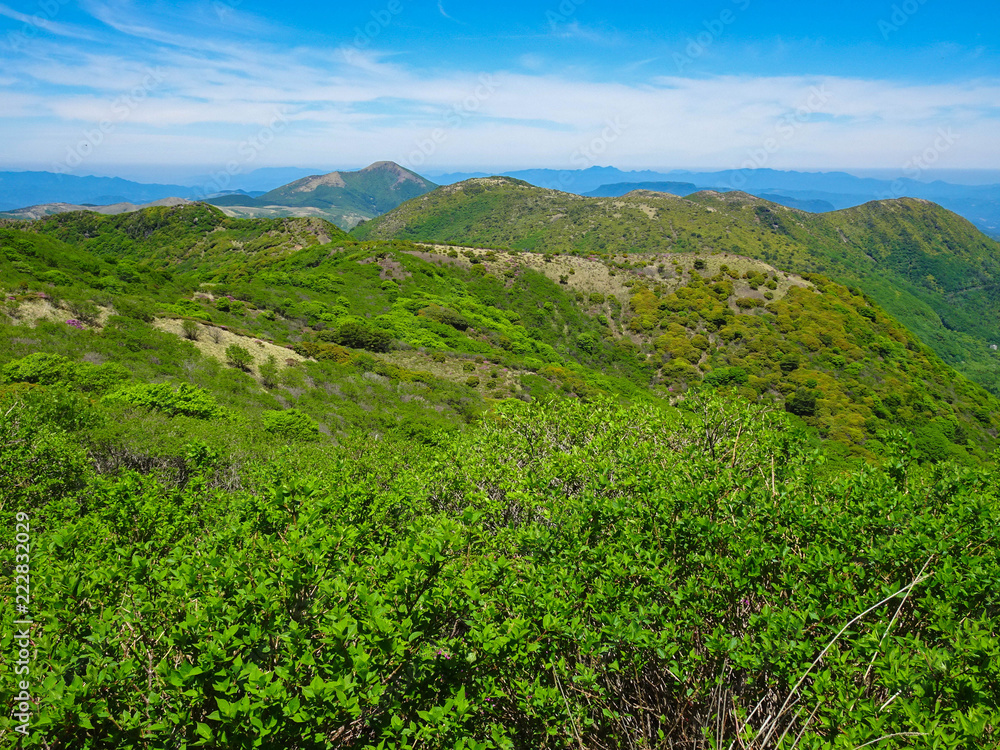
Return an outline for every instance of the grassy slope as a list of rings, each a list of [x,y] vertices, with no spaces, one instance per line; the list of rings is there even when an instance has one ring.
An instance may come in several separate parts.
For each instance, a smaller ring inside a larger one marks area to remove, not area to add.
[[[326,359],[286,369],[279,388],[260,388],[258,371],[243,374],[240,398],[252,409],[266,403],[300,407],[333,432],[355,426],[395,429],[410,421],[438,424],[428,408],[442,406],[451,424],[459,424],[484,405],[483,398],[532,397],[561,392],[592,398],[601,393],[642,400],[678,392],[703,381],[740,387],[747,396],[784,400],[807,422],[851,451],[868,453],[877,434],[894,425],[915,429],[928,456],[983,456],[995,445],[997,403],[978,388],[955,375],[902,328],[858,294],[818,278],[814,284],[741,256],[713,255],[697,269],[693,254],[674,254],[619,261],[484,251],[425,250],[404,242],[358,244],[331,228],[305,221],[241,222],[219,217],[211,208],[193,208],[103,223],[95,232],[91,215],[35,222],[34,229],[78,240],[91,253],[41,235],[4,230],[5,276],[18,285],[66,300],[69,315],[90,299],[112,309],[144,309],[151,316],[198,320],[204,338],[220,327]],[[115,345],[144,352],[128,363],[138,379],[189,380],[208,388],[221,371],[190,343],[152,355],[142,340],[167,342],[135,314],[114,319],[100,331],[77,331],[52,323],[43,337],[10,330],[9,358],[37,350],[115,358]],[[329,348],[323,339],[351,321],[388,332],[398,343],[395,351],[373,356]],[[421,372],[430,394],[413,399],[414,372]],[[317,230],[335,235],[336,241],[320,245]],[[165,369],[148,368],[154,355]]]
[[[322,750],[483,748],[702,746],[706,734],[771,749],[787,734],[810,746],[870,746],[884,736],[913,735],[942,748],[993,747],[1000,730],[996,468],[914,465],[929,448],[981,452],[995,402],[952,372],[867,299],[821,277],[797,278],[745,257],[680,254],[612,261],[444,248],[436,253],[402,242],[311,241],[299,224],[213,224],[197,209],[91,231],[88,216],[54,225],[72,244],[45,234],[0,228],[0,378],[0,464],[0,522],[8,529],[30,517],[33,635],[32,673],[46,699],[33,706],[33,741],[87,750],[207,745]],[[823,430],[824,409],[849,429],[863,407],[886,425],[938,426],[937,434],[889,440],[884,464],[824,477],[825,453],[765,404],[702,392],[675,409],[649,395],[652,378],[739,377],[752,392],[821,391],[814,423]],[[352,320],[388,327],[403,346],[383,356],[332,348],[329,358],[283,369],[276,384],[205,357],[194,343],[154,330],[145,320],[155,313],[302,346]],[[156,382],[196,384],[222,413],[181,417],[102,396]],[[46,303],[39,292],[85,313],[95,303],[124,311],[80,331],[55,317],[29,325],[19,312]],[[332,432],[336,441],[280,432],[273,418],[292,405]],[[477,419],[488,393],[573,391],[589,400],[496,404]],[[23,383],[25,354],[66,354],[40,383]],[[14,591],[14,536],[0,543],[2,577]],[[968,446],[939,442],[947,425],[967,431]],[[498,371],[499,387],[454,382]],[[2,631],[15,634],[15,607],[3,608]],[[601,392],[646,403],[623,408]],[[5,680],[0,697],[13,702],[14,680]]]
[[[711,253],[730,252],[754,257],[791,272],[818,272],[866,291],[953,366],[995,392],[1000,392],[1000,357],[990,347],[1000,341],[1000,307],[994,283],[1000,270],[1000,246],[958,216],[925,201],[902,200],[883,202],[820,216],[792,210],[740,193],[700,193],[686,200],[654,193],[636,193],[620,198],[586,198],[540,189],[508,178],[489,178],[441,188],[355,230],[357,238],[397,237],[420,241],[453,242],[554,252],[610,253],[663,251]]]

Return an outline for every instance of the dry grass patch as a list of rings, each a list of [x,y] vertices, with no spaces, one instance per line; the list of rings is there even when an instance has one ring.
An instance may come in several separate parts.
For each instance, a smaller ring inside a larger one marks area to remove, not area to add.
[[[249,352],[252,359],[251,369],[257,371],[260,365],[267,361],[269,356],[274,356],[280,369],[286,367],[286,360],[302,362],[307,360],[293,351],[282,346],[250,337],[239,335],[227,330],[202,323],[198,323],[197,339],[191,342],[204,354],[226,363],[226,348],[234,344],[241,346]],[[183,321],[174,319],[158,319],[154,319],[153,326],[159,330],[184,338]]]

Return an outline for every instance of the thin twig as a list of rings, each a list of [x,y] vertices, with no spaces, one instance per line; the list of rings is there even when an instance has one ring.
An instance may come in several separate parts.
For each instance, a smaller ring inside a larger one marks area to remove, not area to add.
[[[878,645],[863,679],[863,682],[867,684],[869,676],[883,644],[893,626],[896,621],[912,590],[905,595],[897,608]],[[918,574],[918,578],[923,575],[925,570],[932,560],[933,556],[925,562],[925,563]]]
[[[928,736],[927,733],[903,732],[884,736],[875,740],[870,741],[864,744],[857,746],[854,750],[860,750],[865,747],[884,741],[884,740],[899,737],[913,737]]]
[[[585,747],[567,698],[558,676],[555,665],[553,665],[553,673],[556,684],[562,696],[567,709],[567,715],[570,720],[575,736],[579,744],[581,750],[585,750]]]
[[[845,632],[856,622],[900,594],[910,590],[930,576],[923,576],[916,579],[911,583],[862,612],[847,623],[829,643],[812,663],[790,692],[783,705],[779,710],[771,727],[764,739],[765,745],[773,734],[781,717],[785,713],[789,702],[805,681],[810,673]]]

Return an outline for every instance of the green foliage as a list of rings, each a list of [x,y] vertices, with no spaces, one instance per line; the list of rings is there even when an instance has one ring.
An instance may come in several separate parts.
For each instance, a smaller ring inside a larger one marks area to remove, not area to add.
[[[1000,570],[996,468],[920,467],[912,440],[887,437],[885,465],[823,476],[826,456],[777,414],[748,402],[693,395],[682,410],[619,406],[611,402],[502,403],[479,427],[445,442],[347,440],[341,448],[311,441],[243,465],[241,485],[224,487],[230,457],[217,442],[187,440],[180,455],[186,482],[174,486],[135,470],[94,474],[75,441],[88,435],[54,431],[16,400],[0,411],[0,491],[33,517],[32,576],[48,583],[33,589],[36,649],[48,655],[28,746],[143,748],[191,746],[311,748],[484,748],[713,746],[776,747],[780,735],[798,737],[798,747],[861,747],[887,737],[920,737],[927,747],[986,748],[1000,739],[1000,642],[994,625]],[[265,431],[249,426],[255,445],[266,445]],[[2,626],[12,634],[14,614],[7,611]]]
[[[319,437],[319,427],[308,415],[295,409],[290,409],[282,411],[268,411],[263,414],[263,429],[268,433],[272,433],[288,440],[313,440]]]
[[[715,388],[724,387],[728,387],[747,384],[748,380],[748,374],[743,368],[737,367],[730,367],[711,371],[705,375],[704,379],[706,384]]]
[[[275,388],[278,383],[278,379],[279,371],[276,358],[271,354],[266,361],[260,365],[258,369],[262,384],[268,388]]]
[[[187,416],[202,419],[211,419],[225,414],[211,395],[202,389],[182,383],[176,389],[166,382],[156,384],[135,384],[110,393],[103,400],[110,404],[118,404],[160,411],[171,416]]]
[[[194,341],[198,340],[200,327],[193,321],[189,320],[184,320],[182,323],[182,330],[185,338]]]
[[[786,400],[785,407],[789,413],[802,417],[814,417],[817,412],[817,403],[818,393],[807,388],[800,387]]]
[[[37,352],[4,365],[2,372],[2,381],[8,383],[31,383],[45,385],[63,384],[87,392],[104,393],[128,379],[129,373],[120,365],[113,363],[97,365],[87,362],[76,362],[60,355]]]
[[[225,351],[225,355],[229,364],[233,367],[242,370],[248,370],[253,360],[252,356],[246,348],[238,344],[230,344]]]
[[[333,337],[334,343],[347,347],[357,349],[362,349],[375,352],[387,352],[391,348],[392,338],[388,332],[359,321],[347,321],[340,325]]]

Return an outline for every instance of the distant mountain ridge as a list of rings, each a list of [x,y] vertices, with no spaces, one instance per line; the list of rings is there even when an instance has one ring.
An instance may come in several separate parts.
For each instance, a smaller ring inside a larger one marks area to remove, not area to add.
[[[928,183],[906,178],[895,181],[856,176],[842,172],[801,172],[766,169],[705,172],[677,170],[666,172],[621,170],[611,167],[595,167],[584,170],[535,169],[508,172],[504,174],[541,187],[582,195],[614,185],[660,183],[681,184],[716,190],[741,190],[787,206],[814,212],[851,208],[875,200],[904,197],[928,199],[965,217],[987,234],[1000,239],[1000,185],[962,185],[937,181]],[[435,183],[390,162],[379,162],[358,172],[341,171],[329,173],[342,176],[346,186],[323,185],[298,193],[285,191],[291,186],[326,176],[301,168],[262,168],[236,178],[229,189],[246,191],[254,201],[216,195],[208,199],[234,215],[249,217],[321,216],[348,228],[398,205],[397,200],[415,197],[418,191],[392,190],[394,170],[401,170],[434,187]],[[43,172],[0,172],[0,212],[58,203],[83,206],[128,203],[143,205],[171,197],[200,200],[213,191],[185,185],[145,184],[117,178],[66,175]],[[487,173],[456,173],[437,176],[437,184],[452,184],[472,177],[488,177]],[[372,173],[385,172],[381,186]],[[354,183],[371,182],[357,190]]]
[[[327,213],[327,218],[343,228],[351,228],[361,222],[390,211],[406,201],[436,189],[436,184],[393,162],[381,161],[355,172],[336,172],[306,177],[270,191],[256,198],[244,195],[230,195],[209,199],[209,203],[221,207],[241,207],[247,209],[317,209]]]
[[[0,172],[0,211],[11,211],[27,207],[60,202],[81,205],[111,205],[119,203],[132,203],[140,205],[172,197],[189,198],[194,191],[191,187],[167,184],[144,184],[118,178],[67,175],[44,172]]]
[[[958,371],[1000,394],[1000,356],[994,348],[1000,343],[1000,246],[962,217],[921,198],[886,200],[825,214],[812,214],[780,206],[742,191],[703,191],[681,198],[667,193],[633,192],[621,197],[593,198],[539,188],[514,178],[496,177],[449,185],[409,202],[353,231],[358,239],[393,239],[576,254],[675,253],[732,253],[750,256],[792,273],[818,273],[867,292]]]
[[[0,213],[0,218],[9,218],[25,220],[31,220],[43,218],[47,216],[79,211],[89,211],[104,215],[116,215],[138,211],[148,208],[164,206],[168,207],[190,205],[194,202],[186,199],[170,197],[140,205],[126,202],[100,206],[83,204],[79,205],[63,203],[53,203],[36,205],[12,211]]]
[[[966,218],[986,233],[996,238],[1000,236],[1000,184],[980,185],[961,185],[937,181],[928,183],[906,177],[895,180],[860,177],[843,172],[805,172],[768,169],[726,170],[710,172],[676,170],[665,172],[643,171],[625,171],[610,167],[593,167],[584,170],[531,169],[502,172],[501,176],[522,180],[538,187],[585,195],[609,185],[666,182],[695,184],[703,188],[723,190],[741,190],[761,197],[765,195],[786,197],[798,201],[824,201],[836,210],[858,206],[871,201],[908,197],[930,200]],[[451,173],[434,176],[440,185],[453,184],[464,180],[490,176],[483,173]]]
[[[355,172],[339,172],[303,177],[262,194],[254,195],[241,190],[222,193],[204,198],[199,189],[173,185],[144,185],[119,179],[58,175],[47,173],[0,173],[0,218],[35,219],[50,215],[75,211],[91,211],[104,214],[118,214],[153,205],[182,205],[196,199],[217,206],[230,216],[240,218],[314,217],[328,220],[346,229],[393,209],[405,201],[431,191],[438,186],[419,175],[392,162],[381,161]],[[275,175],[288,170],[272,170]]]
[[[584,194],[587,197],[620,197],[634,191],[646,191],[667,193],[681,197],[685,197],[702,190],[692,183],[678,182],[644,182],[640,183],[618,183],[604,186]],[[791,208],[807,211],[811,213],[822,213],[835,210],[835,206],[828,201],[815,199],[800,199],[787,196],[768,193],[755,193],[757,197]]]

